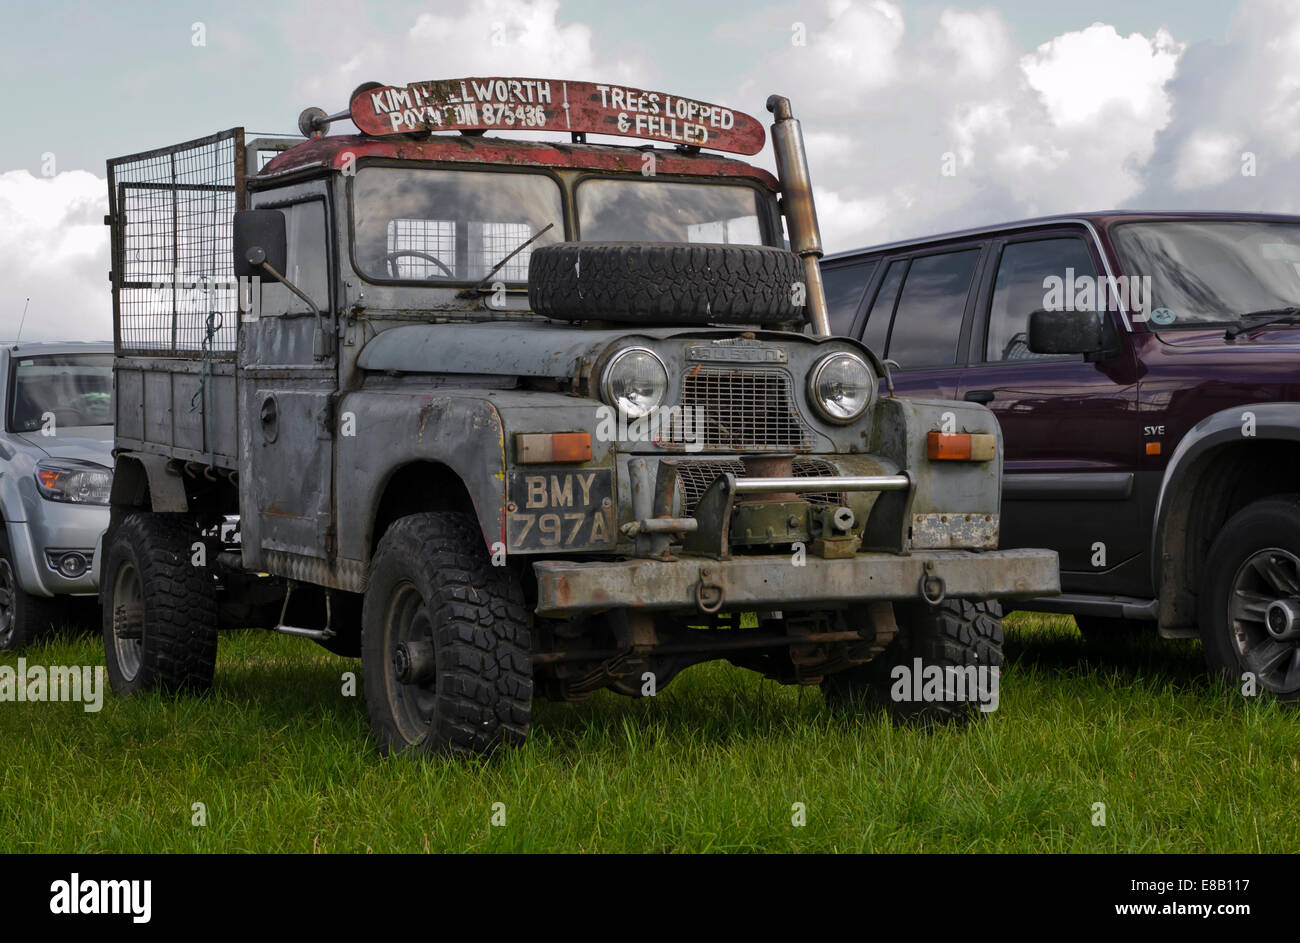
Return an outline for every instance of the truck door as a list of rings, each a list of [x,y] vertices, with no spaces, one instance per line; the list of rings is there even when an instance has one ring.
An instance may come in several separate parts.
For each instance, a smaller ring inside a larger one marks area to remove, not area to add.
[[[239,334],[239,362],[241,429],[240,470],[241,530],[245,566],[258,566],[278,575],[288,575],[296,562],[327,559],[334,554],[333,499],[333,443],[335,428],[332,406],[337,388],[337,344],[328,345],[325,357],[316,356],[317,320],[310,307],[281,284],[263,278],[261,286],[261,304],[255,320],[246,320]],[[280,209],[286,216],[287,254],[285,275],[321,309],[326,332],[332,331],[333,313],[328,203],[321,192],[308,192],[286,202],[262,203],[257,207]]]
[[[962,376],[961,397],[985,404],[996,414],[1005,437],[1001,547],[1043,547],[1058,551],[1064,592],[1149,595],[1135,477],[1142,447],[1137,411],[1137,379],[1132,352],[1118,312],[1109,312],[1123,344],[1119,356],[1092,364],[1079,355],[1045,355],[1029,352],[1027,338],[1029,313],[1057,304],[1049,294],[1058,279],[1072,301],[1086,297],[1081,279],[1093,279],[1102,269],[1093,244],[1079,229],[1006,236],[993,246],[970,340],[969,363]]]

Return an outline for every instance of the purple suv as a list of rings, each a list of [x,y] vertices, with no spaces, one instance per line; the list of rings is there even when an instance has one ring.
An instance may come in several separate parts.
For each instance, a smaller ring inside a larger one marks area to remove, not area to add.
[[[1002,424],[1005,442],[1002,547],[1049,547],[1060,554],[1062,596],[1029,601],[1020,608],[1073,614],[1085,634],[1151,625],[1164,637],[1201,637],[1211,670],[1291,699],[1300,698],[1300,217],[1255,214],[1106,212],[1036,219],[863,249],[826,257],[823,270],[833,329],[863,340],[891,361],[896,392],[986,403]]]

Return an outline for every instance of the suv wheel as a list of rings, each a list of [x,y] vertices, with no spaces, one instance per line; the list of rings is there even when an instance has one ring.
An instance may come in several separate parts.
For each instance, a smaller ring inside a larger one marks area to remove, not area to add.
[[[1210,670],[1236,685],[1246,673],[1254,673],[1258,686],[1289,702],[1300,700],[1300,495],[1292,494],[1257,501],[1237,513],[1227,522],[1210,548],[1203,573],[1206,587],[1199,600],[1199,629]]]
[[[23,590],[19,584],[17,574],[4,525],[0,523],[0,651],[21,651],[40,640],[61,617],[59,599],[32,595]]]
[[[137,513],[127,517],[112,536],[101,578],[104,591],[103,632],[109,680],[114,690],[127,695],[152,691],[204,691],[212,684],[217,649],[218,611],[215,586],[209,570],[191,565],[191,545],[198,533],[177,515]]]
[[[896,606],[899,634],[883,653],[871,662],[827,677],[822,683],[823,694],[831,706],[886,710],[896,722],[967,722],[980,712],[980,703],[995,697],[1004,660],[1002,614],[998,603],[951,599],[935,606],[915,602]]]
[[[533,685],[529,624],[521,589],[509,570],[492,566],[475,519],[459,513],[424,513],[401,518],[384,533],[373,560],[363,606],[362,661],[366,702],[372,730],[382,752],[395,753],[414,747],[437,753],[487,753],[502,745],[521,745],[529,731]]]

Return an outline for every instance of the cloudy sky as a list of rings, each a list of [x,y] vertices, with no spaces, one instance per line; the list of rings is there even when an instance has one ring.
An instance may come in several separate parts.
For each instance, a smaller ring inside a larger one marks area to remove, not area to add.
[[[0,341],[14,338],[26,297],[32,301],[24,338],[96,339],[111,335],[104,159],[239,126],[258,132],[289,132],[308,104],[339,111],[357,84],[492,74],[611,81],[721,102],[764,118],[763,102],[773,91],[788,95],[804,125],[825,240],[832,251],[918,234],[1040,214],[1110,208],[1300,210],[1300,3],[1287,0],[936,3],[901,0],[822,0],[764,5],[761,1],[618,3],[601,0],[466,0],[309,3],[257,0],[21,4],[0,0],[9,9],[0,43],[0,80],[7,92],[0,145]]]

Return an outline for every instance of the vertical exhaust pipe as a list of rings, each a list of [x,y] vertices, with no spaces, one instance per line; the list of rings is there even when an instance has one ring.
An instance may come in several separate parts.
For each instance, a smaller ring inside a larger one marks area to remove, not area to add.
[[[799,121],[793,117],[789,99],[774,94],[767,99],[766,108],[775,116],[771,131],[782,194],[782,205],[787,224],[791,248],[802,259],[805,282],[805,299],[809,320],[816,335],[828,337],[831,333],[819,261],[824,253],[812,190],[810,174]]]

